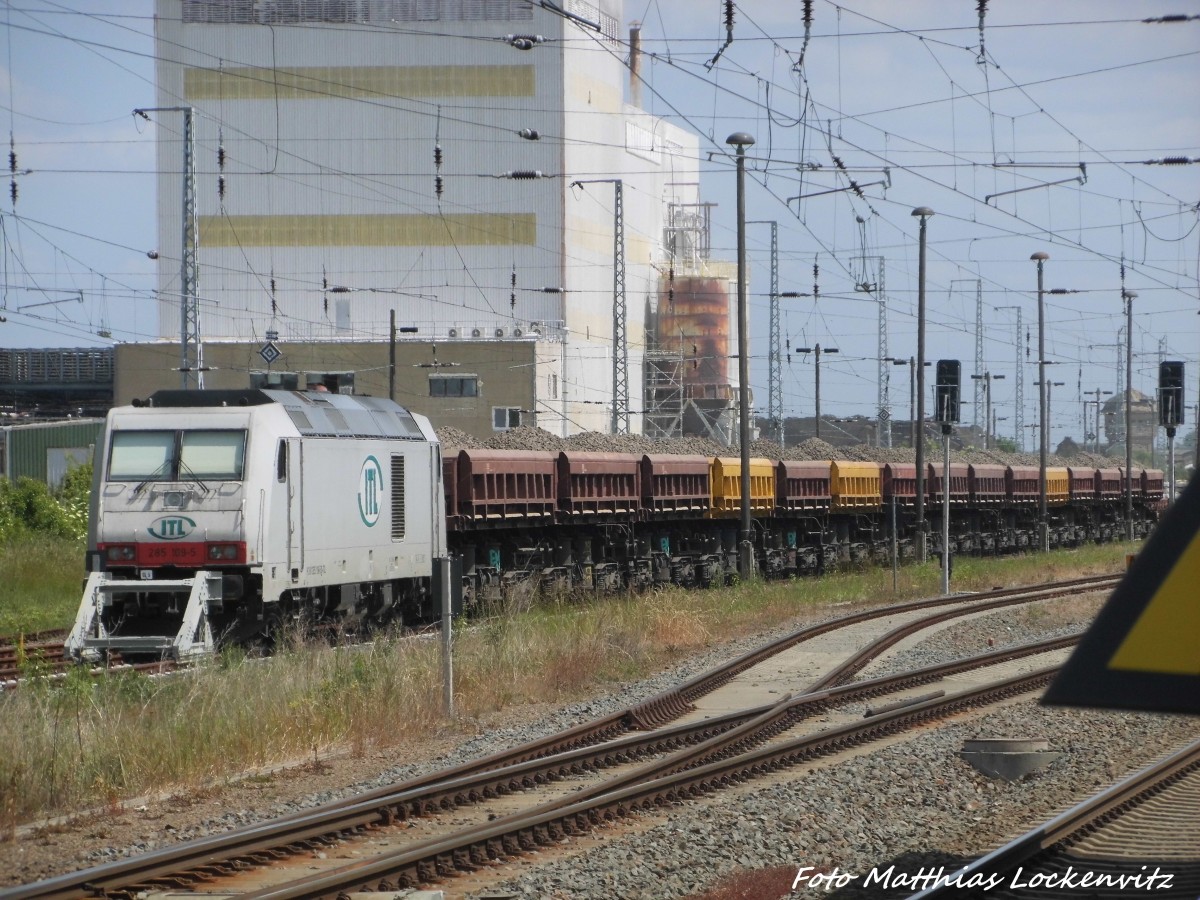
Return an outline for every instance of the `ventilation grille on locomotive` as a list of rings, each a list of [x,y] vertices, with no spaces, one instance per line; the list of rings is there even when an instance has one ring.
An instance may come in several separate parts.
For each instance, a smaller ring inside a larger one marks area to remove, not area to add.
[[[403,456],[392,456],[391,461],[391,536],[394,541],[404,540],[405,535],[405,460]]]

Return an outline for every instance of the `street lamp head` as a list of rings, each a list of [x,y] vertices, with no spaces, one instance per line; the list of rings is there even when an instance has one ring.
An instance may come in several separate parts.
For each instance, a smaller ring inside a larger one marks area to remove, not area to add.
[[[1138,298],[1138,293],[1136,291],[1128,290],[1122,290],[1122,298],[1130,300]]]
[[[1034,253],[1029,258],[1036,261],[1041,262],[1050,258],[1048,253],[1043,251],[1039,251]]]
[[[744,153],[746,147],[755,144],[755,138],[746,132],[735,132],[727,137],[726,143],[736,148],[739,154]]]
[[[912,210],[911,214],[913,217],[928,218],[935,214],[931,208],[925,206],[921,206]]]

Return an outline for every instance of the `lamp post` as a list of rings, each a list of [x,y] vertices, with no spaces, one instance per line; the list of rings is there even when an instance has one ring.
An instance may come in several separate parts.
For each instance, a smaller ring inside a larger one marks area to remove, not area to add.
[[[925,505],[925,484],[923,440],[924,402],[925,331],[926,285],[926,242],[927,220],[935,213],[928,207],[922,206],[912,210],[911,215],[919,218],[918,317],[918,341],[916,362],[916,413],[913,437],[915,448],[916,480],[916,534],[918,563],[926,562]]]
[[[1037,270],[1038,318],[1039,411],[1040,420],[1039,437],[1039,543],[1042,552],[1049,552],[1049,533],[1047,503],[1047,486],[1046,482],[1048,445],[1047,425],[1044,326],[1044,263],[1050,255],[1042,250],[1032,254],[1030,259],[1036,261]]]
[[[814,394],[815,412],[815,438],[820,439],[820,423],[821,419],[820,406],[820,360],[822,352],[829,354],[835,354],[840,351],[836,348],[822,348],[819,343],[811,347],[798,347],[796,352],[805,353],[813,352],[815,361],[815,390]]]
[[[744,581],[752,577],[754,560],[752,538],[749,449],[750,439],[749,412],[748,314],[746,282],[745,149],[755,143],[755,138],[744,132],[736,132],[727,137],[727,143],[736,149],[737,264],[738,294],[737,298],[738,326],[740,433],[741,521],[739,548],[739,575]]]
[[[1136,292],[1122,289],[1122,297],[1125,302],[1126,322],[1126,363],[1124,404],[1125,424],[1125,505],[1126,540],[1131,541],[1133,537],[1132,498],[1132,422],[1131,405],[1132,383],[1132,301],[1138,296]]]
[[[985,450],[990,449],[990,439],[994,429],[991,425],[991,398],[990,387],[992,379],[1001,380],[1005,379],[1005,375],[993,375],[989,372],[986,372],[981,375],[974,374],[970,377],[974,380],[981,380],[984,382],[985,394],[985,416],[984,420],[985,438]]]

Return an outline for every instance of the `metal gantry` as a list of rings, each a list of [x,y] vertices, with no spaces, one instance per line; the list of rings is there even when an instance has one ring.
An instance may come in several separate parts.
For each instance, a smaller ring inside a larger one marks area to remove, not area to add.
[[[981,372],[984,366],[984,340],[982,279],[976,279],[976,317],[975,340],[975,373]],[[979,418],[981,386],[980,382],[976,380],[974,395],[973,422],[975,429],[979,428]],[[990,425],[985,416],[984,426],[985,432]]]
[[[134,114],[149,120],[149,112],[181,112],[184,116],[182,180],[182,209],[180,291],[180,364],[181,388],[185,390],[191,386],[189,374],[195,371],[195,387],[204,388],[204,372],[198,292],[198,216],[195,195],[195,140],[194,125],[195,111],[193,107],[178,106],[134,109]]]
[[[623,206],[623,181],[619,179],[590,179],[573,181],[573,186],[594,183],[608,183],[614,185],[614,261],[612,410],[611,429],[613,434],[628,434],[630,429],[629,393],[628,386],[628,349],[626,319],[626,274]]]
[[[997,306],[996,310],[1015,310],[1016,314],[1015,367],[1015,395],[1014,440],[1017,451],[1024,452],[1024,428],[1023,365],[1021,349],[1022,329],[1022,310],[1020,306],[1011,306]]]
[[[614,356],[612,429],[614,434],[628,434],[630,430],[628,379],[628,349],[626,324],[625,251],[623,209],[623,183],[621,179],[614,179],[614,238],[613,347]]]
[[[953,294],[955,283],[974,283],[976,291],[975,338],[975,353],[973,374],[981,374],[985,365],[984,360],[983,296],[981,279],[950,279],[950,289]],[[979,430],[980,424],[980,411],[983,406],[983,391],[980,380],[976,380],[974,386],[972,420],[972,425],[975,430]],[[984,424],[985,430],[987,426],[986,420]]]

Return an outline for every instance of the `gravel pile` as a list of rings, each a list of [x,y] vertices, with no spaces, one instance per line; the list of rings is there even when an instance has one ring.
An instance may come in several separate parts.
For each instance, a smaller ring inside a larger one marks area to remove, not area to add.
[[[738,446],[725,447],[707,438],[689,437],[667,440],[651,440],[639,435],[617,435],[593,432],[582,433],[563,438],[536,427],[524,426],[500,433],[486,440],[481,440],[450,426],[441,426],[436,430],[446,452],[456,452],[463,449],[503,449],[547,452],[576,451],[634,454],[697,455],[710,457],[739,455]],[[843,460],[885,463],[915,463],[915,450],[906,447],[880,448],[867,445],[835,446],[816,438],[810,438],[796,445],[783,448],[776,442],[760,438],[750,444],[751,457],[800,461]],[[1039,466],[1039,455],[969,448],[951,450],[952,462],[962,463]],[[1049,456],[1049,464],[1057,466],[1110,467],[1117,464],[1112,459],[1087,452],[1079,452],[1071,456]],[[925,460],[935,463],[941,460],[941,448],[930,447]]]
[[[482,445],[475,437],[451,426],[440,426],[435,430],[443,448],[443,453],[456,452],[463,449],[477,449]]]

